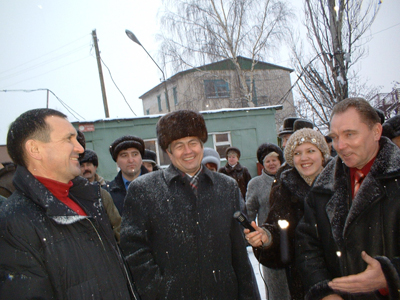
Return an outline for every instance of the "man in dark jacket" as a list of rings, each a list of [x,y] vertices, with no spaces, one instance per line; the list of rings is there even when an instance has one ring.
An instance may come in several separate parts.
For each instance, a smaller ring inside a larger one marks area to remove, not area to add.
[[[203,156],[203,144],[207,139],[207,131],[203,117],[197,112],[185,110],[171,112],[159,120],[156,128],[159,145],[168,155],[172,163],[167,169],[150,173],[133,181],[128,190],[121,232],[121,246],[133,274],[139,294],[146,300],[163,299],[189,299],[242,300],[259,299],[259,294],[251,264],[248,258],[244,238],[239,224],[233,217],[234,212],[240,210],[240,192],[236,183],[232,178],[209,170],[201,164]]]
[[[332,111],[329,136],[333,138],[333,145],[338,154],[325,168],[316,180],[305,203],[304,217],[297,227],[297,262],[302,274],[307,294],[305,299],[400,299],[399,261],[400,253],[399,225],[400,211],[400,150],[387,138],[381,137],[382,129],[379,116],[366,100],[359,98],[350,98],[339,102]]]
[[[17,165],[14,181],[15,191],[3,204],[0,209],[0,299],[137,299],[122,257],[117,246],[107,215],[100,200],[101,194],[99,184],[87,184],[87,180],[80,177],[79,154],[83,152],[83,147],[78,143],[76,130],[61,112],[50,109],[34,109],[24,113],[11,124],[7,138],[7,147],[9,155]]]
[[[110,145],[109,149],[110,153],[120,170],[113,181],[107,183],[106,188],[111,195],[118,210],[120,215],[122,216],[123,212],[124,201],[129,184],[141,175],[148,173],[148,171],[142,164],[142,158],[144,154],[145,147],[144,142],[141,138],[135,136],[127,135],[128,136],[123,136],[117,139]]]

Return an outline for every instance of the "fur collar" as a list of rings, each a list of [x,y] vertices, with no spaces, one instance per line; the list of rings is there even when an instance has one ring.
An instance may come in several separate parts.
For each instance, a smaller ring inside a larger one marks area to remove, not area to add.
[[[314,184],[312,191],[318,194],[328,194],[330,199],[326,206],[326,211],[332,227],[333,237],[340,246],[349,228],[354,223],[355,219],[373,203],[385,197],[385,190],[381,182],[382,179],[390,178],[400,176],[400,149],[383,136],[380,141],[380,149],[371,170],[365,178],[355,198],[351,201],[351,189],[349,169],[342,161],[338,155],[327,165]]]

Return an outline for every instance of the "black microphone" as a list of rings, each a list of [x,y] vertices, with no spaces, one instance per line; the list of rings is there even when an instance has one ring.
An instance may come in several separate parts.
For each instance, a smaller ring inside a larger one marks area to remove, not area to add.
[[[233,216],[243,227],[250,230],[251,232],[256,230],[251,226],[251,225],[246,216],[240,211],[236,211]]]

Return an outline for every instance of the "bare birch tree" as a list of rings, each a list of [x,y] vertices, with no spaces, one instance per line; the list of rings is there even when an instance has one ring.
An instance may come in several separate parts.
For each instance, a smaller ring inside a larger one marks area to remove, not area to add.
[[[162,41],[160,49],[165,64],[171,66],[173,73],[229,58],[233,62],[238,79],[241,99],[237,99],[238,106],[255,106],[252,102],[253,88],[253,71],[258,60],[262,61],[271,55],[271,52],[277,49],[288,33],[288,25],[293,16],[288,4],[281,0],[170,0],[164,2],[165,11],[163,12],[161,20],[162,26],[159,37]],[[253,62],[250,70],[243,70],[238,62],[238,56],[244,56],[250,58]]]
[[[327,128],[331,110],[336,103],[350,96],[363,94],[367,96],[373,92],[360,83],[357,72],[351,69],[357,62],[366,56],[367,52],[366,45],[369,39],[366,35],[374,21],[379,9],[380,1],[376,0],[305,0],[304,4],[307,54],[304,53],[304,44],[299,42],[297,38],[292,38],[293,63],[298,74],[298,83],[297,90],[300,98],[295,100],[309,108],[300,112],[301,116],[311,118],[318,127]]]

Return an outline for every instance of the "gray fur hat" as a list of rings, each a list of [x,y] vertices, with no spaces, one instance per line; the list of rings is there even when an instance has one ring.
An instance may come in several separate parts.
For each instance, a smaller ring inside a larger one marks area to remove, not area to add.
[[[178,110],[169,113],[160,118],[156,126],[157,137],[158,141],[160,147],[165,151],[172,142],[185,137],[194,136],[198,137],[204,144],[207,140],[208,134],[205,122],[203,116],[199,113],[194,111],[188,110]]]
[[[79,161],[81,165],[82,164],[86,162],[90,162],[91,163],[95,166],[98,167],[98,157],[94,150],[86,149],[84,152],[82,157],[79,157]]]
[[[294,167],[294,162],[293,158],[296,147],[302,144],[307,142],[312,144],[316,146],[321,152],[324,160],[323,165],[329,160],[330,156],[330,151],[328,146],[323,135],[319,132],[309,128],[303,128],[293,133],[289,139],[284,150],[284,154],[286,161],[290,166]]]
[[[220,157],[217,151],[211,148],[205,147],[204,148],[204,152],[202,162],[202,164],[213,163],[217,166],[217,171],[220,167]]]

